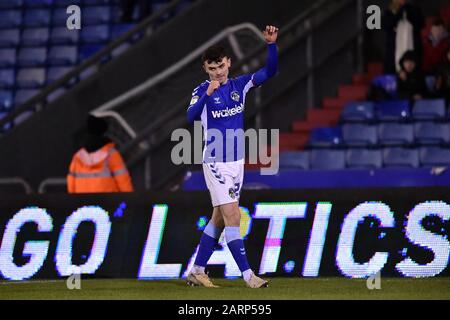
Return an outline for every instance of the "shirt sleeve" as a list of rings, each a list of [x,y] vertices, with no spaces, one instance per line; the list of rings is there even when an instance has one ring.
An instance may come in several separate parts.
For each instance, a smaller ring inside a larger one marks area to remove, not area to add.
[[[254,74],[252,79],[255,86],[259,86],[267,80],[275,75],[277,71],[278,67],[278,55],[277,50],[276,43],[270,43],[272,44],[268,44],[268,55],[267,59],[266,64],[263,68],[260,69]]]
[[[206,93],[207,86],[205,85],[200,85],[200,86],[194,89],[190,103],[190,104],[187,110],[187,115],[189,123],[193,123],[196,120],[200,120],[201,113],[202,113],[207,101],[208,97]]]

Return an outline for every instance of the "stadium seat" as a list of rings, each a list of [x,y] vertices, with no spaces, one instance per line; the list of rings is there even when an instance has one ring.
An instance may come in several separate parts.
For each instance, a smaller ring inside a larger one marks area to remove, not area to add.
[[[401,146],[412,145],[414,142],[414,128],[412,124],[387,123],[382,123],[378,125],[378,135],[379,143],[384,146]]]
[[[6,10],[4,11],[0,11],[0,28],[8,28],[8,29],[20,27],[22,22],[22,14],[20,10]]]
[[[0,30],[0,47],[6,47],[8,48],[17,46],[20,42],[20,29],[3,29],[5,30]]]
[[[421,164],[425,167],[444,166],[450,166],[450,149],[446,148],[434,147],[421,147],[420,150],[420,160]]]
[[[14,67],[16,63],[16,50],[14,49],[0,49],[0,68]]]
[[[445,101],[444,99],[431,99],[429,100],[419,100],[415,102],[412,111],[412,115],[415,120],[431,120],[444,119],[446,114]]]
[[[365,146],[365,147],[372,146],[376,145],[378,141],[377,130],[377,126],[364,124],[344,124],[342,127],[342,132],[343,138],[345,145],[352,147]]]
[[[15,83],[15,74],[14,69],[0,69],[0,88],[10,88],[14,87]]]
[[[80,35],[80,31],[78,30],[70,30],[66,28],[68,27],[56,27],[51,30],[50,43],[53,44],[63,45],[72,44],[77,44],[79,40]]]
[[[27,101],[34,96],[39,93],[39,90],[25,89],[21,89],[17,91],[16,92],[14,102],[15,106],[19,106],[23,104]]]
[[[315,149],[311,150],[310,157],[310,169],[323,170],[337,170],[345,168],[345,151],[341,150],[325,149]]]
[[[25,68],[19,70],[17,76],[17,85],[22,88],[35,88],[42,87],[45,83],[45,69],[43,68]]]
[[[351,102],[345,105],[342,111],[341,116],[341,121],[346,122],[361,122],[370,121],[374,119],[374,103],[367,101],[360,102]]]
[[[23,0],[24,6],[27,7],[48,7],[52,6],[53,2],[55,1],[52,0]],[[54,0],[57,1],[59,0]]]
[[[111,26],[111,37],[112,39],[116,39],[123,34],[135,27],[135,24],[130,23],[128,24],[116,24]]]
[[[395,98],[395,97],[397,93],[397,82],[396,75],[392,74],[383,74],[385,75],[380,75],[376,77],[372,80],[372,85],[379,88],[383,89],[391,98]]]
[[[54,6],[55,5],[57,7],[64,7],[66,8],[71,5],[76,5],[80,6],[82,2],[81,0],[55,0]]]
[[[103,45],[95,44],[87,44],[79,47],[79,60],[82,61],[86,60],[87,59],[98,51],[102,49],[103,47]]]
[[[75,46],[55,46],[50,48],[48,59],[48,63],[51,65],[56,66],[56,65],[60,66],[64,66],[73,65],[77,63],[77,47]]]
[[[319,148],[323,147],[327,148],[340,146],[342,142],[342,133],[340,127],[326,127],[322,128],[317,128],[313,129],[310,133],[310,137],[308,143],[308,147]]]
[[[69,16],[66,11],[66,7],[62,8],[57,8],[53,10],[52,16],[51,20],[54,27],[59,26],[66,26],[67,19]],[[59,3],[59,0],[56,2]]]
[[[30,29],[25,29],[22,34],[21,41],[21,45],[26,46],[44,46],[47,44],[49,37],[49,29],[47,28],[28,28]]]
[[[401,121],[409,119],[410,115],[410,111],[409,102],[406,100],[395,100],[393,101],[384,101],[377,103],[375,107],[376,109],[377,119],[381,121]]]
[[[0,3],[0,9],[4,9],[19,8],[22,6],[23,2],[23,0],[1,0]]]
[[[89,26],[82,28],[81,35],[81,41],[85,43],[103,43],[108,41],[109,39],[109,26],[107,25],[99,25],[97,26]]]
[[[52,67],[47,70],[47,84],[49,84],[59,79],[69,72],[69,71],[73,69],[70,67]]]
[[[374,169],[382,167],[382,154],[380,150],[364,149],[357,148],[359,149],[348,149],[346,152],[346,162],[348,168],[369,169]]]
[[[394,147],[392,148],[386,148],[382,151],[383,157],[383,163],[384,167],[395,168],[415,168],[419,167],[419,153],[417,149],[402,148],[398,147]]]
[[[0,90],[0,111],[5,112],[9,111],[12,108],[13,104],[13,95],[12,91],[2,90]]]
[[[17,63],[20,67],[30,67],[41,66],[45,64],[47,60],[47,49],[44,47],[40,47],[38,48],[21,48],[18,54]]]
[[[280,155],[279,165],[281,169],[298,169],[305,170],[309,169],[309,152],[305,151],[290,151],[286,152],[282,152]]]
[[[108,0],[83,0],[83,4],[87,6],[102,5],[107,5],[112,1]]]
[[[109,23],[110,19],[110,7],[108,6],[97,6],[93,7],[84,7],[83,10],[83,16],[82,18],[83,24],[88,25],[97,25]]]
[[[450,124],[446,123],[421,122],[420,122],[414,123],[414,127],[416,142],[422,145],[438,145],[448,143],[450,142]]]
[[[40,27],[49,26],[50,22],[51,18],[50,20],[51,15],[50,14],[51,10],[49,9],[28,9],[30,10],[25,10],[23,25],[25,27]]]

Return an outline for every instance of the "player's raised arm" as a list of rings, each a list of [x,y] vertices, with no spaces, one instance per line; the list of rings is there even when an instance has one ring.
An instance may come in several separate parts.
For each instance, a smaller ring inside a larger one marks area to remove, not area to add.
[[[253,78],[253,83],[254,81],[255,86],[259,86],[268,79],[276,74],[278,66],[278,55],[277,51],[276,42],[278,34],[278,28],[274,26],[267,26],[263,33],[264,38],[268,46],[268,55],[266,65],[261,69],[256,72]]]

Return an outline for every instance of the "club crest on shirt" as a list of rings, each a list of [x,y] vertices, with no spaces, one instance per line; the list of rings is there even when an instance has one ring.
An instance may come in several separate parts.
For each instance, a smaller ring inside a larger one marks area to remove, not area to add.
[[[231,97],[234,101],[239,102],[240,98],[240,96],[238,92],[237,91],[233,91],[232,93],[231,91]]]
[[[229,191],[229,196],[233,199],[235,199],[235,195],[236,197],[235,193],[234,188],[230,188]]]

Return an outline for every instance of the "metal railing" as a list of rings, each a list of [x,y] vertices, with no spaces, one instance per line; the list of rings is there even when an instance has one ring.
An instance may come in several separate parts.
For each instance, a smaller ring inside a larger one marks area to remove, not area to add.
[[[4,185],[11,186],[17,185],[23,187],[24,190],[26,194],[31,194],[33,191],[28,182],[23,179],[24,178],[16,177],[11,177],[9,178],[0,178],[0,185]]]

